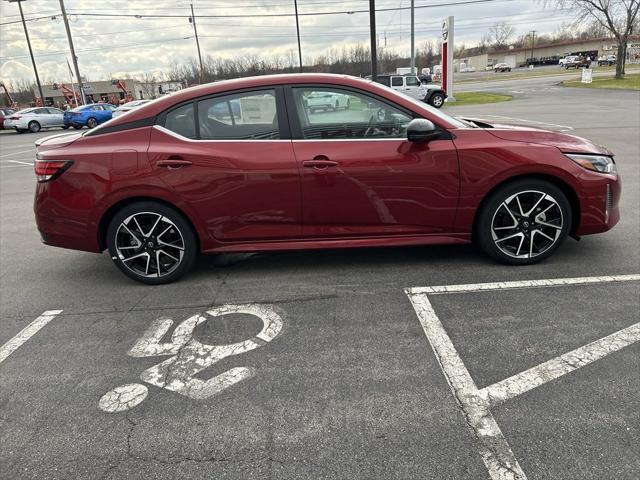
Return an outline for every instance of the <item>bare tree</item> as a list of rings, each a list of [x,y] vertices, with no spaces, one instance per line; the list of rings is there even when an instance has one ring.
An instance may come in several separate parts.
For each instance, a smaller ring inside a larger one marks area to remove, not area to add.
[[[514,27],[509,25],[505,22],[497,22],[494,26],[490,27],[486,40],[488,40],[491,45],[498,48],[507,46],[509,40],[513,35],[515,31]]]
[[[563,8],[570,9],[577,13],[577,22],[583,22],[594,21],[608,31],[618,42],[617,54],[616,79],[623,79],[625,72],[625,61],[629,36],[633,33],[634,27],[637,23],[640,6],[640,0],[556,0],[552,2],[548,0],[546,5]]]

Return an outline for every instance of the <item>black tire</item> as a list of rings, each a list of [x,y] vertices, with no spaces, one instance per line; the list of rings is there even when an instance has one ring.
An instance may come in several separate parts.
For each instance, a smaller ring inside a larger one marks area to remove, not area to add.
[[[21,134],[25,132],[27,130],[20,129],[16,127],[14,127],[16,132],[19,134]]]
[[[73,128],[77,130],[82,128],[82,125],[73,125]]]
[[[28,125],[28,130],[32,133],[36,133],[40,131],[41,129],[41,125],[36,121],[30,121]]]
[[[568,199],[561,189],[546,181],[537,179],[522,179],[507,184],[495,191],[484,202],[478,214],[475,226],[475,240],[487,255],[500,262],[513,265],[527,265],[539,262],[547,258],[562,244],[571,228],[572,220],[572,210]],[[507,205],[515,200],[516,204],[520,197],[522,207],[509,214]],[[503,226],[505,221],[512,223],[517,227]],[[538,207],[532,212],[528,211],[539,201]],[[520,216],[517,210],[529,214],[528,216]],[[543,220],[539,215],[545,215]],[[524,256],[520,251],[525,251]],[[549,209],[545,210],[550,205]]]
[[[428,102],[431,105],[436,108],[440,108],[444,105],[445,101],[445,96],[441,93],[434,93],[430,98]]]
[[[69,129],[69,125],[66,125],[62,126],[62,129],[66,130]]]
[[[198,253],[198,244],[194,231],[183,215],[168,206],[150,201],[129,204],[116,213],[109,224],[107,231],[107,244],[109,253],[114,263],[124,274],[133,279],[149,285],[167,284],[176,280],[192,269]],[[155,260],[162,258],[158,252],[164,252],[166,264]],[[153,231],[151,227],[157,218],[161,218]],[[175,262],[169,258],[168,252],[175,256]],[[146,267],[149,273],[148,277],[141,270]],[[121,225],[132,226],[129,231]],[[140,232],[136,225],[147,231]],[[134,215],[136,220],[140,219],[137,225],[133,220]],[[165,241],[159,240],[164,235]],[[132,257],[139,254],[138,259]],[[168,233],[163,227],[168,227]],[[163,230],[160,234],[157,230]]]
[[[95,128],[98,124],[97,120],[94,117],[90,117],[87,121],[87,126],[90,130],[91,129]]]

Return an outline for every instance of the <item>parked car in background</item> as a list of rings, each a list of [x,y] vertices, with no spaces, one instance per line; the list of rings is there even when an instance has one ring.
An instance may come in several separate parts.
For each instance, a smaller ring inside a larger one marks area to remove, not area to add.
[[[496,63],[493,68],[494,72],[511,72],[511,66],[505,63]]]
[[[327,92],[312,92],[304,98],[309,109],[310,113],[314,113],[318,110],[331,111],[342,109],[349,109],[350,105],[350,100],[348,96],[339,93]]]
[[[28,131],[34,133],[38,132],[42,129],[54,128],[58,127],[65,128],[69,128],[64,124],[63,117],[63,111],[59,109],[51,107],[30,107],[16,112],[5,118],[4,124],[4,128],[14,128],[19,134]]]
[[[112,117],[116,117],[145,104],[150,102],[152,100],[135,100],[126,103],[116,108],[113,112]]]
[[[616,58],[617,58],[615,54],[611,54],[613,55],[604,55],[598,58],[597,63],[598,61],[598,66],[611,66],[616,64],[617,62]]]
[[[416,75],[377,75],[376,81],[401,93],[415,99],[429,104],[437,108],[441,108],[444,103],[447,96],[441,86],[437,84],[423,83]]]
[[[4,129],[4,124],[5,118],[16,112],[16,110],[11,108],[1,108],[0,111],[0,129]]]
[[[64,112],[64,125],[68,127],[72,125],[75,129],[79,129],[85,126],[91,129],[111,119],[116,108],[115,106],[107,103],[96,103],[77,107],[68,111]]]
[[[159,284],[174,281],[193,267],[199,253],[258,251],[476,243],[491,257],[503,263],[518,265],[534,264],[552,255],[569,235],[576,237],[608,231],[619,221],[620,182],[612,151],[588,140],[559,132],[496,123],[490,120],[458,119],[377,83],[343,75],[295,74],[253,77],[217,82],[181,91],[148,104],[91,131],[53,136],[37,140],[35,219],[44,244],[98,253],[108,249],[109,257],[124,274],[142,283]],[[350,110],[310,116],[306,99],[315,93],[338,94],[350,99]],[[243,117],[224,122],[204,113],[238,100]]]
[[[576,69],[581,68],[588,68],[592,62],[587,58],[583,57],[579,57],[567,57],[568,59],[564,64],[565,69],[574,68]]]

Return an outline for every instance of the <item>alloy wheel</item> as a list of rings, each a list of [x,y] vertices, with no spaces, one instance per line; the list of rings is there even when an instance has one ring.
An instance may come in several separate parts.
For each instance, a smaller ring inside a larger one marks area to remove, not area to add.
[[[126,268],[136,275],[144,277],[163,277],[170,274],[178,268],[183,260],[185,249],[184,237],[175,223],[165,216],[154,212],[139,212],[128,217],[120,223],[115,234],[115,249],[118,257]]]
[[[494,213],[491,224],[491,233],[494,244],[504,254],[514,258],[528,259],[536,257],[548,250],[561,238],[564,224],[562,209],[556,199],[547,193],[534,190],[526,190],[510,196],[499,205]]]

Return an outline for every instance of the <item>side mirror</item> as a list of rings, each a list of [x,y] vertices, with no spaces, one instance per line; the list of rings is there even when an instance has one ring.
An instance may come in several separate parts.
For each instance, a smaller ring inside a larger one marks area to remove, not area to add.
[[[411,120],[407,127],[407,138],[409,141],[418,142],[429,140],[438,136],[440,132],[436,128],[434,124],[430,121],[425,119],[418,119],[420,118]]]

